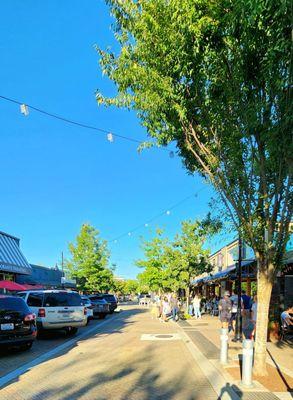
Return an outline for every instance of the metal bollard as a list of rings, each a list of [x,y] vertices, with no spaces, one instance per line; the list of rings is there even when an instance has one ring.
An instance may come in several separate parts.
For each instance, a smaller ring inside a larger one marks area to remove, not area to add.
[[[224,328],[222,328],[221,331],[220,339],[221,339],[220,359],[221,364],[227,364],[228,362],[228,329]]]
[[[253,386],[252,381],[252,375],[253,355],[253,348],[254,344],[253,340],[250,340],[247,339],[243,340],[243,348],[242,355],[243,353],[242,364],[242,385],[249,387]]]

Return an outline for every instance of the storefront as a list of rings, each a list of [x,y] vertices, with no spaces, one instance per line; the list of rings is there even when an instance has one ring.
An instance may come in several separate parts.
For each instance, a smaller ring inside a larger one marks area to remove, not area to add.
[[[23,254],[20,249],[20,240],[12,235],[2,232],[0,232],[0,281],[5,280],[16,281],[16,276],[25,276],[31,274],[31,268],[28,262]]]

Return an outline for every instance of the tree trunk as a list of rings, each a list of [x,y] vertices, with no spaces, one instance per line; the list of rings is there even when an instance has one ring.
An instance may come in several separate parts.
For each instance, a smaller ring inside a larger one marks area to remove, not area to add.
[[[258,376],[267,376],[266,361],[267,333],[268,327],[269,308],[272,288],[273,280],[269,271],[274,267],[268,263],[269,267],[264,266],[265,260],[263,259],[258,259],[257,300],[257,311],[256,334],[255,346],[254,365],[254,374]]]

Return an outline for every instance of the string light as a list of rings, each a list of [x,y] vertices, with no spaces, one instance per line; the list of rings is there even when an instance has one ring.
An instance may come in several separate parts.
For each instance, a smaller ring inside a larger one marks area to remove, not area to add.
[[[29,114],[29,110],[27,105],[25,104],[20,104],[20,112],[26,116],[30,115]]]
[[[112,143],[113,141],[114,143],[114,138],[112,133],[108,133],[107,136],[107,140]]]
[[[52,118],[57,119],[66,123],[77,126],[87,129],[97,131],[103,133],[107,135],[107,140],[113,142],[115,137],[118,138],[136,143],[141,146],[143,146],[144,142],[138,140],[127,136],[109,132],[108,130],[84,123],[75,121],[65,117],[58,115],[54,114],[39,108],[26,103],[21,102],[21,101],[4,96],[0,95],[0,99],[20,105],[21,113],[27,116],[29,113],[29,109],[33,110],[37,112]],[[162,147],[158,147],[160,150],[169,152],[168,148]]]
[[[203,187],[203,188],[196,192],[196,193],[186,197],[175,204],[167,210],[165,210],[151,218],[146,222],[135,227],[129,231],[126,232],[113,239],[108,241],[109,243],[113,242],[116,243],[122,238],[126,236],[130,236],[135,232],[140,229],[144,227],[148,227],[150,223],[159,218],[165,215],[170,215],[172,210],[177,207],[184,203],[188,200],[192,198],[197,197],[200,192],[207,189],[207,187]]]

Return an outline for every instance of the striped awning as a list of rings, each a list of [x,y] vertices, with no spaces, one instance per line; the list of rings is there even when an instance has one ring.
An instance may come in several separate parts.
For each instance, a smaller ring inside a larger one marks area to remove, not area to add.
[[[0,271],[22,274],[31,274],[31,267],[21,251],[19,245],[19,239],[3,232],[0,232]]]

